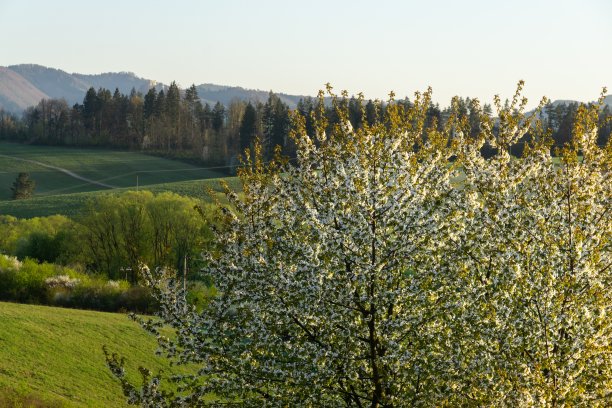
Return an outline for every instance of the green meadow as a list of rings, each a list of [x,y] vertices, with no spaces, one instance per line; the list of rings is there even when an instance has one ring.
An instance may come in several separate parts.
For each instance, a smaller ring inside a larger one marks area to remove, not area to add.
[[[89,311],[7,303],[0,302],[0,407],[43,407],[119,407],[126,406],[120,384],[111,374],[106,365],[102,348],[105,344],[110,351],[126,356],[126,369],[133,383],[139,381],[138,366],[145,366],[155,373],[163,369],[165,373],[172,372],[168,362],[153,355],[157,345],[156,340],[125,315]]]
[[[117,407],[126,406],[120,385],[106,367],[102,346],[127,357],[126,369],[133,384],[139,381],[138,366],[145,366],[155,372],[162,370],[166,373],[173,371],[166,360],[155,357],[154,352],[157,347],[156,340],[125,315],[0,302],[0,407]],[[96,149],[85,149],[24,145],[0,142],[0,215],[12,215],[22,219],[57,214],[76,216],[97,195],[136,189],[146,189],[157,193],[167,191],[204,200],[211,200],[207,190],[221,191],[220,179],[226,175],[219,169],[208,169],[182,162],[138,153]],[[36,184],[34,198],[12,201],[10,188],[19,172],[28,172]],[[234,189],[237,185],[236,178],[226,178]]]
[[[101,194],[116,193],[129,190],[133,190],[136,188],[123,188],[121,189],[105,190],[68,194],[62,194],[43,196],[37,196],[24,200],[8,200],[0,201],[0,215],[9,215],[21,218],[43,217],[57,214],[69,216],[76,216],[85,208],[89,201]],[[211,201],[209,188],[218,193],[222,192],[221,181],[225,182],[235,191],[240,191],[240,182],[235,176],[221,179],[208,179],[150,185],[141,187],[142,190],[148,190],[156,193],[168,191],[185,196],[201,199],[206,202]]]
[[[204,168],[182,162],[134,152],[93,149],[72,148],[48,146],[37,146],[0,142],[0,200],[7,200],[11,198],[10,187],[19,172],[28,172],[36,184],[35,195],[43,196],[84,192],[141,186],[156,184],[223,177],[222,168]],[[60,170],[60,168],[93,182],[90,182],[73,177]]]
[[[83,149],[25,145],[0,142],[0,215],[11,215],[21,218],[27,218],[60,214],[70,216],[77,215],[92,198],[99,194],[139,189],[144,189],[156,192],[170,191],[182,195],[210,201],[208,189],[221,192],[220,181],[221,177],[234,189],[239,189],[239,183],[236,178],[228,177],[218,169],[204,168],[173,160],[132,152],[92,149]],[[34,197],[24,200],[11,200],[11,187],[19,172],[28,172],[36,184]],[[60,168],[92,181],[89,182],[75,178],[58,169],[44,166],[51,166]]]

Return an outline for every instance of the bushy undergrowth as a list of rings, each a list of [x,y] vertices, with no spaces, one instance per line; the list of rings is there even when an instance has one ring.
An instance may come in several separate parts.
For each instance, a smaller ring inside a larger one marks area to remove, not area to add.
[[[70,268],[44,262],[40,263],[29,258],[21,261],[13,257],[0,255],[0,279],[3,283],[0,287],[0,300],[13,301],[23,303],[39,304],[113,312],[123,310],[144,313],[153,313],[157,306],[150,294],[149,289],[138,286],[130,286],[128,282],[108,280],[103,278],[86,274]]]
[[[193,281],[195,282],[190,282],[187,288],[187,294],[186,299],[189,304],[194,306],[197,310],[201,311],[209,303],[211,299],[217,295],[217,291],[215,287],[204,282],[198,281]]]
[[[74,223],[69,218],[59,215],[55,215],[47,217],[37,217],[29,219],[19,219],[15,217],[0,214],[0,228],[3,232],[0,236],[0,252],[17,256],[20,260],[28,257],[52,263],[59,263],[74,262],[82,252],[82,248],[77,248]]]

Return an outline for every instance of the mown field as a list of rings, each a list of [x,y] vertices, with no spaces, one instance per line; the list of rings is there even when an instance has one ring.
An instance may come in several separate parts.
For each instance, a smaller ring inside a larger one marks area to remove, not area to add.
[[[138,366],[145,366],[156,372],[162,370],[167,373],[172,370],[166,361],[154,356],[156,340],[123,314],[117,314],[7,303],[0,302],[0,407],[38,406],[79,407],[117,407],[126,406],[120,385],[111,375],[106,366],[102,346],[107,345],[109,349],[127,357],[126,368],[134,382],[138,381]]]
[[[206,189],[211,188],[216,191],[221,191],[219,179],[223,178],[233,188],[239,188],[238,180],[216,170],[198,167],[178,161],[156,157],[138,153],[91,149],[81,149],[41,146],[33,146],[0,142],[0,214],[26,218],[58,214],[75,216],[95,195],[136,189],[136,176],[138,176],[138,188],[157,192],[170,191],[179,194],[205,200],[210,199]],[[19,172],[28,172],[36,184],[35,195],[32,199],[11,201],[11,186]],[[61,171],[24,160],[30,160],[65,169],[83,177],[114,187],[110,188],[80,180],[70,176]]]
[[[0,201],[0,215],[11,215],[20,218],[27,218],[47,216],[57,214],[69,216],[75,216],[84,208],[90,200],[94,199],[97,195],[132,190],[136,188],[121,188],[123,189],[106,190],[69,194],[63,194],[44,196],[36,196],[30,199],[14,201],[10,200]],[[220,179],[205,179],[171,183],[166,183],[144,186],[139,189],[147,190],[157,193],[167,191],[174,192],[181,195],[197,198],[206,201],[211,201],[208,191],[208,187],[217,192],[222,192]],[[235,177],[222,178],[233,189],[238,192],[240,188],[239,180]]]
[[[202,168],[182,162],[133,152],[117,151],[97,149],[66,148],[49,146],[37,146],[0,142],[0,200],[7,200],[11,198],[10,188],[19,172],[28,172],[36,184],[35,195],[43,196],[132,187],[183,181],[216,178],[226,176],[219,168]],[[73,172],[82,177],[109,186],[107,187],[78,179],[58,170],[44,165],[57,167]]]

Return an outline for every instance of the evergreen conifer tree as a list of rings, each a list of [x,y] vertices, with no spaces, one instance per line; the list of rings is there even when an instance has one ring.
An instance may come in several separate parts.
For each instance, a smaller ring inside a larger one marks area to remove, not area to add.
[[[13,199],[17,200],[22,199],[26,199],[32,197],[35,187],[35,181],[30,179],[29,173],[24,172],[20,172],[11,189]]]

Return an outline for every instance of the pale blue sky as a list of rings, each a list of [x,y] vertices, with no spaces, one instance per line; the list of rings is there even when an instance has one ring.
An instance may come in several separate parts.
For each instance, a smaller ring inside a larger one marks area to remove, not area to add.
[[[35,63],[62,69],[69,72],[94,73],[113,71],[132,71],[140,76],[168,83],[174,79],[183,87],[207,82],[299,94],[314,94],[327,82],[353,93],[363,91],[368,98],[384,98],[391,89],[402,97],[432,85],[435,99],[445,106],[453,95],[478,97],[488,103],[496,93],[510,97],[518,80],[526,80],[526,93],[532,106],[543,94],[555,99],[595,100],[602,86],[612,87],[612,0],[398,1],[290,0],[142,1],[116,0],[94,1],[68,1],[0,0],[0,65]]]

